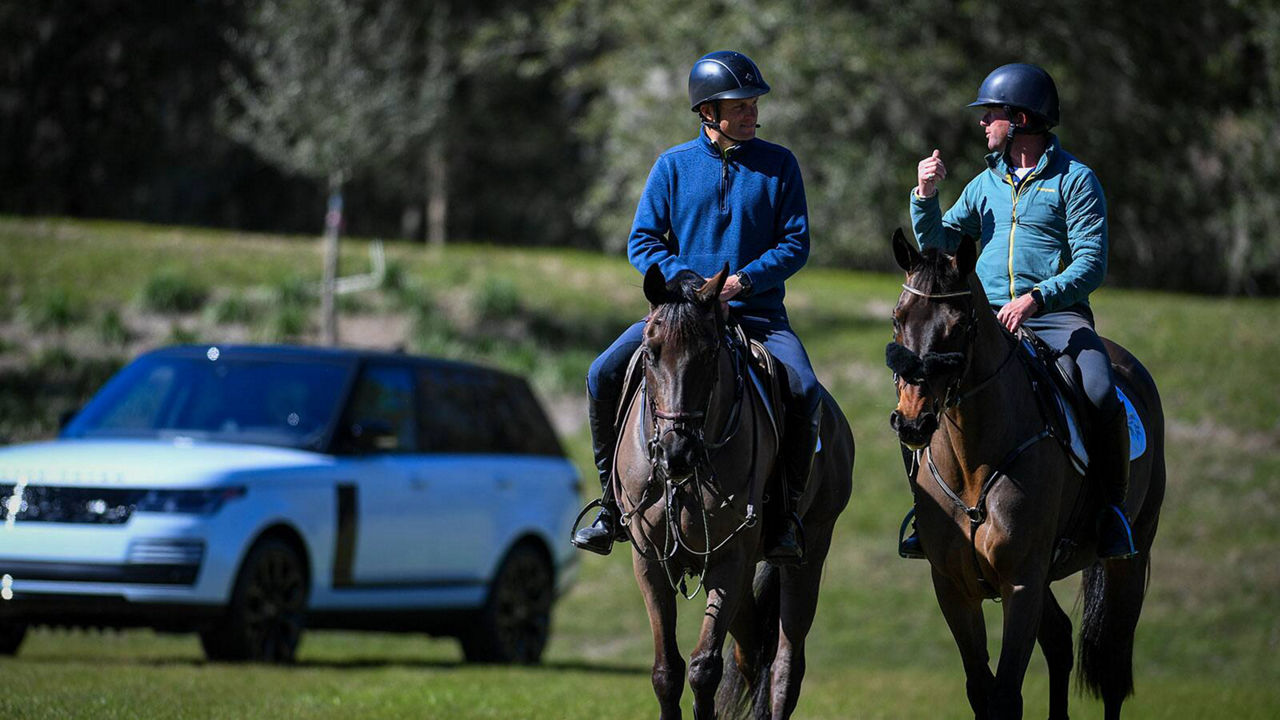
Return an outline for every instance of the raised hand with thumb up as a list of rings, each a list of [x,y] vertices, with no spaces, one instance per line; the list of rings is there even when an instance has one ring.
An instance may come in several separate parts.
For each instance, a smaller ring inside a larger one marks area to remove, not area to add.
[[[940,150],[935,149],[931,156],[920,161],[918,165],[918,181],[916,192],[920,197],[930,197],[936,193],[937,183],[946,177],[946,168],[940,156]]]

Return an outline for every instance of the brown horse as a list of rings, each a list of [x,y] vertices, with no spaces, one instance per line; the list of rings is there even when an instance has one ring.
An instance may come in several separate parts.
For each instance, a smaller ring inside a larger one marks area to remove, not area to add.
[[[1132,691],[1132,643],[1145,592],[1151,550],[1165,487],[1162,409],[1154,381],[1140,363],[1119,345],[1105,341],[1119,385],[1134,404],[1149,435],[1146,452],[1131,463],[1131,481],[1126,507],[1140,554],[1132,560],[1099,562],[1093,521],[1101,494],[1075,470],[1062,446],[1052,440],[1023,362],[1013,359],[1019,342],[998,323],[974,274],[976,242],[966,237],[953,258],[931,248],[922,254],[897,231],[893,238],[896,260],[908,275],[893,315],[895,343],[919,360],[914,377],[895,377],[899,403],[890,421],[904,445],[917,452],[918,469],[910,479],[916,500],[918,536],[930,563],[936,596],[962,656],[968,698],[977,719],[1022,717],[1021,685],[1037,639],[1049,665],[1049,718],[1067,719],[1069,677],[1073,662],[1071,624],[1049,588],[1050,582],[1082,570],[1084,603],[1080,643],[1081,686],[1103,699],[1106,718],[1118,718],[1123,701]],[[1003,638],[996,673],[990,671],[982,609],[984,598],[1003,601]]]
[[[649,615],[656,650],[652,679],[662,718],[680,718],[685,666],[676,642],[676,590],[691,598],[683,577],[698,576],[707,598],[700,635],[687,667],[695,718],[711,718],[720,713],[754,711],[757,717],[786,718],[794,711],[805,667],[805,638],[815,614],[821,572],[836,519],[850,496],[854,447],[848,423],[830,396],[824,393],[821,445],[800,510],[806,533],[806,564],[778,569],[761,562],[753,594],[753,570],[762,556],[761,523],[756,520],[768,479],[778,469],[779,434],[747,375],[745,356],[731,341],[719,296],[729,268],[706,280],[687,270],[668,283],[655,265],[645,276],[645,293],[652,306],[643,341],[644,386],[625,411],[616,458],[616,494],[633,547],[633,570]],[[721,652],[728,632],[735,638],[734,662],[726,665]]]

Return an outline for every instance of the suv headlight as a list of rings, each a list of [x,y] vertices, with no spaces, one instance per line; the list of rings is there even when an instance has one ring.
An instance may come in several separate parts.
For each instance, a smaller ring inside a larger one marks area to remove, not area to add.
[[[238,486],[195,490],[153,490],[145,491],[134,505],[134,512],[176,513],[185,514],[210,515],[216,513],[225,502],[242,497],[247,493],[246,488]]]

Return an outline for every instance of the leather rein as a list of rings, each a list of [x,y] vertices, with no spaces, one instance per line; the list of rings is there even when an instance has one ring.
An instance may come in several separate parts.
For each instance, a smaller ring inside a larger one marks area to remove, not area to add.
[[[624,527],[630,527],[634,516],[650,505],[650,491],[662,487],[665,501],[664,516],[668,530],[661,554],[640,553],[644,558],[662,565],[671,587],[687,599],[695,598],[700,590],[710,556],[724,547],[741,533],[757,524],[758,516],[749,486],[746,514],[737,513],[741,519],[738,525],[713,547],[707,507],[703,499],[708,493],[719,500],[719,509],[733,509],[733,496],[726,497],[720,489],[715,471],[714,456],[734,438],[742,427],[742,407],[746,398],[747,348],[736,345],[727,327],[722,335],[717,335],[714,373],[706,403],[702,409],[689,411],[661,411],[647,388],[647,378],[642,380],[640,389],[648,422],[641,421],[646,427],[649,477],[639,502],[632,500],[619,480],[618,488],[633,509],[621,515],[620,521]],[[689,477],[676,481],[660,473],[658,459],[661,440],[669,433],[688,435],[697,443],[701,458]],[[706,424],[721,384],[721,355],[727,352],[734,369],[733,400],[723,428],[715,441],[706,441]],[[675,495],[690,486],[696,498],[704,532],[704,550],[692,549],[681,528]],[[670,565],[680,551],[702,559],[702,568],[697,571],[698,585],[689,593],[682,573],[677,578],[672,572]],[[751,462],[747,477],[755,482],[758,458],[754,448],[759,446],[757,429],[753,423]],[[649,546],[656,546],[636,525]],[[659,421],[669,422],[670,426],[663,430]]]

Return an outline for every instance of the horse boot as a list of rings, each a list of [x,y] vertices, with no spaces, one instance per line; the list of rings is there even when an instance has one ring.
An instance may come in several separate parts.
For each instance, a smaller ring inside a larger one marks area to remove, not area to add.
[[[905,559],[927,559],[919,538],[914,520],[916,513],[914,504],[904,518],[900,527],[898,552],[899,556]],[[915,459],[915,454],[904,445],[900,445],[905,469],[909,484],[916,470]],[[909,527],[910,534],[906,535]]]
[[[1101,511],[1097,519],[1098,539],[1098,556],[1102,559],[1130,559],[1139,554],[1134,543],[1132,530],[1123,508],[1128,487],[1129,473],[1129,439],[1126,410],[1123,403],[1117,403],[1117,408],[1111,415],[1094,426],[1092,450],[1093,454],[1089,470],[1102,492],[1107,504]]]
[[[628,537],[620,522],[621,513],[612,492],[611,476],[616,448],[616,436],[612,415],[613,403],[598,401],[588,393],[588,414],[589,426],[592,436],[593,450],[602,490],[601,498],[597,503],[601,508],[592,524],[577,531],[571,541],[576,548],[602,555],[609,555],[615,540],[626,541]]]
[[[811,416],[790,416],[786,433],[789,440],[784,451],[783,468],[780,478],[781,499],[772,510],[774,514],[773,522],[767,523],[766,527],[770,529],[765,538],[765,559],[773,565],[798,565],[804,563],[804,532],[799,516],[800,503],[812,471],[819,431],[821,412],[821,407]]]

